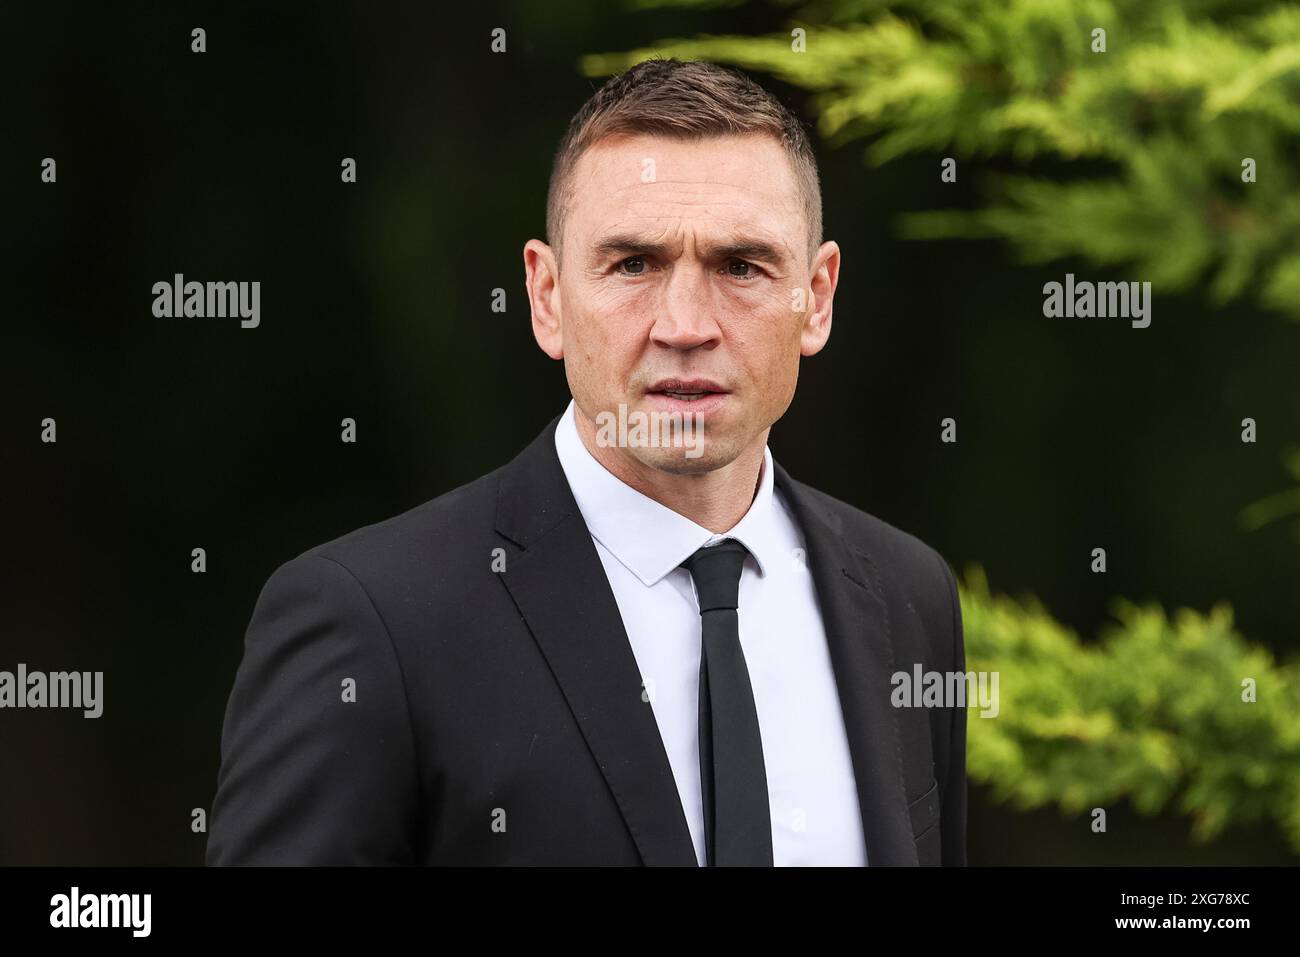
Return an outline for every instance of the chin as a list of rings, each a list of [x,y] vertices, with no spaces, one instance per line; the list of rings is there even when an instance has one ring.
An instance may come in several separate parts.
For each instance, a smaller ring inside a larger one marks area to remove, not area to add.
[[[729,463],[734,457],[723,454],[721,450],[706,443],[702,448],[649,448],[636,450],[638,459],[646,465],[668,474],[689,475],[711,472]]]

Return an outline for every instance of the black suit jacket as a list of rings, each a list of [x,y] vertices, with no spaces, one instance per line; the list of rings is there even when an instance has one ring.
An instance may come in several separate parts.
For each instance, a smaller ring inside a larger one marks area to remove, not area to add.
[[[315,547],[276,569],[257,600],[226,714],[206,858],[209,864],[378,864],[697,865],[692,841],[667,756],[610,585],[554,449],[556,419],[508,465],[403,514]],[[773,476],[803,530],[847,730],[870,865],[965,864],[965,709],[894,708],[890,676],[896,671],[962,671],[965,666],[960,612],[951,570],[933,549],[882,521],[794,480],[778,465]],[[343,700],[350,679],[356,700]]]

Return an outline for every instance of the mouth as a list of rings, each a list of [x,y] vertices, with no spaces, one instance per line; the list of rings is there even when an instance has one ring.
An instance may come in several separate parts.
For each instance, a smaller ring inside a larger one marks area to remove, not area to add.
[[[703,379],[684,380],[680,379],[664,379],[654,384],[646,393],[653,395],[660,395],[676,401],[690,403],[728,394],[727,390],[711,380]]]
[[[711,379],[665,379],[657,382],[647,391],[646,396],[651,408],[660,411],[689,415],[697,419],[704,416],[711,416],[719,412],[727,402],[730,392]]]

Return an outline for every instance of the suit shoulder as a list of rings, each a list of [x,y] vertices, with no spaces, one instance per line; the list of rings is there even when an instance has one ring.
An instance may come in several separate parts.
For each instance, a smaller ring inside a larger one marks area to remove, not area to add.
[[[795,481],[803,491],[814,500],[823,511],[837,519],[849,540],[860,547],[879,566],[882,574],[901,574],[907,577],[927,579],[934,574],[934,563],[938,561],[940,572],[949,565],[940,552],[917,536],[898,527],[862,509],[806,484]]]
[[[839,528],[847,541],[867,560],[882,591],[881,597],[896,618],[912,617],[921,622],[931,644],[932,660],[963,662],[960,606],[956,576],[951,566],[937,550],[919,538],[865,511],[804,484],[800,490]],[[947,658],[951,646],[957,649]]]
[[[492,540],[497,491],[502,467],[403,512],[357,528],[303,551],[286,564],[300,564],[313,558],[324,558],[344,567],[364,584],[374,581],[394,580],[423,568],[426,573],[454,566],[459,553],[481,541]]]

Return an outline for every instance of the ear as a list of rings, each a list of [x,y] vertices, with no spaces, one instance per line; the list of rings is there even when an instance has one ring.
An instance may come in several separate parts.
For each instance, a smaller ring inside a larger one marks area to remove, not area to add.
[[[561,311],[561,297],[558,280],[558,268],[554,250],[541,240],[530,239],[523,249],[526,284],[531,312],[532,331],[539,346],[550,358],[558,360],[563,358],[563,345]]]
[[[800,338],[801,356],[811,356],[821,351],[829,338],[832,322],[833,295],[837,286],[840,266],[840,250],[836,243],[829,241],[822,244],[814,260],[809,285],[809,310],[805,318]]]

